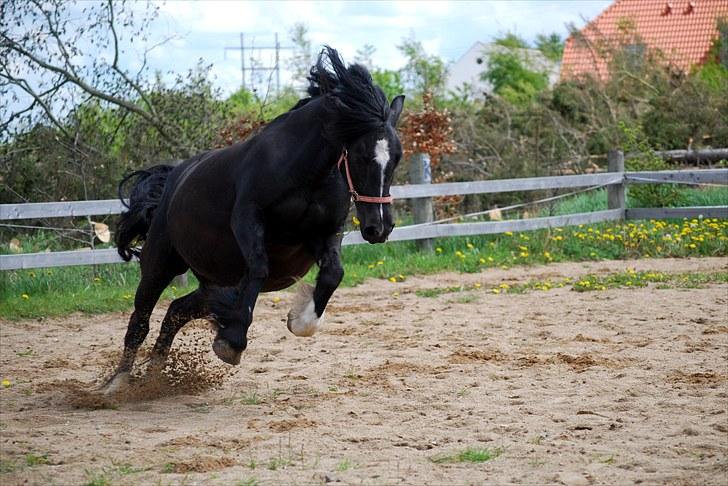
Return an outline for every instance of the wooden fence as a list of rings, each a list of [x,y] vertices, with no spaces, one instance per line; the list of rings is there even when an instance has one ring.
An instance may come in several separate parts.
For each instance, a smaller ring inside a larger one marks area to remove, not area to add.
[[[728,185],[728,169],[676,170],[648,172],[624,172],[624,155],[617,150],[609,153],[609,172],[594,174],[495,180],[434,184],[417,184],[392,186],[391,193],[396,199],[419,199],[440,196],[562,189],[606,186],[608,190],[608,209],[594,212],[518,220],[439,224],[420,224],[396,228],[389,237],[389,241],[418,240],[449,236],[462,236],[524,231],[609,221],[644,219],[658,219],[704,217],[728,218],[728,205],[701,207],[627,209],[625,205],[625,187],[629,184],[664,183],[709,184]],[[0,204],[0,221],[28,219],[118,214],[124,208],[118,200],[86,201],[14,204]],[[115,263],[123,262],[114,248],[97,250],[64,251],[43,253],[0,255],[0,270],[27,269],[32,268]],[[343,245],[365,243],[358,231],[345,234]]]

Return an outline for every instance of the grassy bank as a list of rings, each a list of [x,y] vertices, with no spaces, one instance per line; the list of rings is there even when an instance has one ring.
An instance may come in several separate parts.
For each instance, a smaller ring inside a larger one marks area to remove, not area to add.
[[[357,285],[368,278],[388,279],[394,285],[415,274],[428,274],[444,271],[476,272],[493,267],[507,268],[516,265],[546,264],[563,261],[589,261],[649,257],[728,256],[728,219],[694,219],[676,221],[652,221],[587,225],[523,233],[440,239],[435,242],[436,250],[432,253],[417,252],[415,242],[396,242],[383,245],[358,245],[344,248],[343,257],[346,270],[343,286]],[[119,264],[94,267],[73,267],[0,272],[0,316],[9,320],[67,315],[72,312],[98,313],[131,309],[139,274],[138,264]],[[171,286],[165,292],[163,299],[172,299],[190,290]],[[196,287],[195,278],[190,277],[190,287]],[[316,274],[310,273],[306,279],[312,281]]]

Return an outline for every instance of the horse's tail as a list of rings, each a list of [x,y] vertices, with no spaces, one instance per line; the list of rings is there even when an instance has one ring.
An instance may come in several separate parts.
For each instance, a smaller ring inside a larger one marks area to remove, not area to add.
[[[136,246],[145,240],[156,208],[159,204],[170,172],[174,167],[170,165],[157,165],[144,170],[139,170],[131,173],[122,180],[118,187],[118,196],[129,211],[122,212],[115,233],[115,241],[119,255],[127,262],[134,256],[140,256],[140,251]],[[128,203],[124,200],[128,198]]]

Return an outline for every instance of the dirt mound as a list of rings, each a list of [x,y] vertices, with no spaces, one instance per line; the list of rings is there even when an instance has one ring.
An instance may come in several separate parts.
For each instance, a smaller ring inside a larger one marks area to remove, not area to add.
[[[170,396],[199,394],[220,387],[225,379],[235,374],[237,369],[221,362],[211,350],[211,337],[207,328],[193,327],[178,336],[175,347],[170,353],[162,370],[150,370],[147,366],[150,360],[150,349],[146,348],[139,351],[137,359],[138,364],[133,371],[128,384],[117,393],[106,395],[101,391],[102,385],[113,374],[118,362],[120,353],[108,353],[97,361],[102,371],[99,379],[92,383],[85,383],[75,379],[44,383],[36,387],[36,391],[60,391],[65,397],[65,401],[74,408],[87,409],[101,409],[116,408],[120,403],[142,402]],[[53,360],[54,368],[64,360]]]

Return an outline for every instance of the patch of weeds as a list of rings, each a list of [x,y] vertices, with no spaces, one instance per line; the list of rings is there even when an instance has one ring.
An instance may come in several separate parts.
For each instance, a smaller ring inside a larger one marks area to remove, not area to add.
[[[48,454],[38,455],[31,453],[27,453],[25,459],[26,465],[31,467],[41,465],[45,465],[49,464]]]
[[[82,486],[111,486],[111,482],[107,479],[104,473],[100,473],[87,470],[85,470],[87,481]]]
[[[613,454],[611,455],[596,455],[595,460],[601,463],[611,465],[615,464],[616,460]]]
[[[356,372],[356,368],[354,366],[350,366],[347,371],[343,376],[344,378],[352,380],[356,380],[362,378],[362,376]]]
[[[251,458],[249,462],[247,464],[247,468],[248,466],[251,470],[256,468],[257,466],[257,464],[255,460]]]
[[[174,473],[175,469],[175,464],[171,462],[167,463],[165,463],[162,468],[161,472],[166,474],[170,473]]]
[[[128,475],[137,473],[142,472],[146,469],[142,468],[136,468],[130,464],[125,463],[120,465],[116,466],[116,471],[120,475]]]
[[[200,413],[210,413],[211,411],[210,405],[207,403],[190,403],[186,404],[193,412]]]
[[[466,289],[462,286],[452,286],[448,287],[444,287],[424,289],[415,290],[415,294],[419,297],[433,298],[443,294],[450,293],[460,292]]]
[[[289,465],[290,465],[290,461],[281,457],[276,458],[271,458],[267,464],[267,468],[272,471],[275,471],[279,469],[284,468]]]
[[[355,467],[355,465],[353,462],[346,458],[344,458],[337,464],[336,469],[339,472],[344,472],[350,469]]]
[[[456,393],[456,395],[458,398],[462,398],[469,394],[469,390],[465,389],[467,388],[461,388],[463,389],[459,389]]]
[[[429,459],[436,464],[469,462],[472,463],[480,463],[488,461],[497,457],[502,453],[502,449],[498,448],[494,449],[482,448],[467,448],[455,454],[436,456]]]
[[[472,303],[478,301],[478,296],[473,294],[468,294],[463,296],[456,299],[455,301],[458,303],[465,304]]]
[[[33,355],[33,350],[31,349],[27,349],[26,351],[18,352],[16,352],[16,355],[20,357],[29,357]]]
[[[542,435],[538,435],[528,440],[528,443],[535,445],[542,445],[543,443],[544,438]]]
[[[9,460],[5,459],[0,459],[0,474],[9,473],[14,471],[18,468],[17,464]]]
[[[242,404],[247,405],[258,405],[262,403],[263,403],[263,401],[261,397],[255,392],[251,392],[251,393],[245,395],[241,401]]]
[[[242,480],[236,483],[235,482],[236,486],[257,486],[260,484],[256,478],[252,477],[245,480]]]

